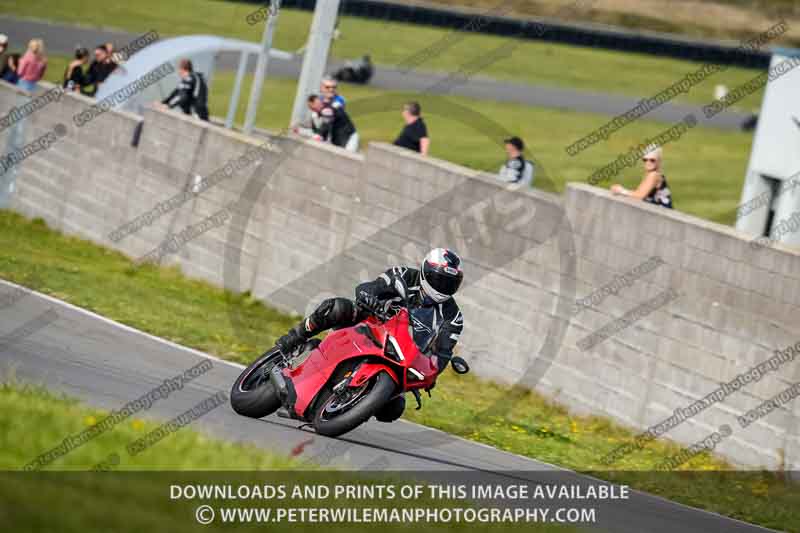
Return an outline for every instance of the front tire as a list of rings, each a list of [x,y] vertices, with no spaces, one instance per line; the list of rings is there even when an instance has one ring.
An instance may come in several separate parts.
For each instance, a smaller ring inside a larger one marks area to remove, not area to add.
[[[376,411],[385,405],[395,391],[395,381],[385,372],[379,372],[364,385],[348,391],[348,397],[344,398],[337,397],[333,392],[326,388],[326,396],[320,399],[312,423],[317,433],[330,437],[336,437],[352,430],[372,417]]]
[[[379,408],[375,413],[376,420],[386,423],[390,423],[400,418],[404,412],[406,406],[405,397],[401,395],[392,399]]]
[[[281,407],[281,402],[272,384],[269,380],[269,371],[275,363],[282,360],[282,355],[276,347],[265,353],[243,371],[234,383],[231,390],[230,397],[231,406],[235,412],[241,415],[253,418],[261,418],[273,413]]]

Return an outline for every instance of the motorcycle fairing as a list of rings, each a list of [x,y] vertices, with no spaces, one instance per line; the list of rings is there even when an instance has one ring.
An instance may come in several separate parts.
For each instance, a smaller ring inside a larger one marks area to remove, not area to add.
[[[348,386],[356,387],[361,385],[380,372],[383,371],[387,372],[397,385],[402,385],[402,384],[395,371],[386,364],[378,363],[361,363],[356,369],[350,377],[349,380]]]
[[[330,378],[341,363],[349,359],[371,356],[383,357],[383,350],[376,345],[369,337],[356,331],[358,326],[332,331],[304,361],[294,368],[284,368],[283,373],[286,380],[291,382],[296,394],[296,400],[294,404],[294,413],[302,418],[318,393]],[[321,365],[321,361],[328,364]]]
[[[322,389],[342,363],[348,360],[369,358],[369,362],[364,362],[348,377],[350,386],[357,386],[381,371],[386,371],[402,389],[426,388],[434,383],[438,373],[435,358],[421,353],[416,345],[408,313],[401,312],[383,324],[372,317],[357,325],[333,331],[311,352],[307,358],[295,367],[283,368],[282,374],[292,392],[293,416],[302,419]],[[384,350],[389,334],[404,348],[406,360],[401,364],[385,355]]]

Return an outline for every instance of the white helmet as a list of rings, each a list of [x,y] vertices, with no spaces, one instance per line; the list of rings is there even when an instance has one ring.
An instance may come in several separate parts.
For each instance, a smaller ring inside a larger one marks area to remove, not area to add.
[[[456,253],[448,249],[442,248],[437,248],[432,250],[427,254],[422,262],[420,270],[421,276],[421,285],[423,293],[437,303],[441,303],[452,297],[458,290],[463,280],[463,271],[461,267],[462,261]]]

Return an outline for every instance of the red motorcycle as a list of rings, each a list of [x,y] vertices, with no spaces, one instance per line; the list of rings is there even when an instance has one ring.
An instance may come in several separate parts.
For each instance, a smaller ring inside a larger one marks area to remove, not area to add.
[[[410,310],[406,303],[395,315],[379,310],[368,310],[371,316],[355,326],[331,331],[324,340],[312,339],[295,356],[284,354],[276,347],[265,353],[242,372],[233,385],[230,396],[232,408],[239,414],[259,419],[283,408],[277,415],[309,423],[320,434],[333,437],[349,432],[375,415],[379,421],[390,422],[400,417],[404,408],[403,395],[407,392],[414,394],[419,410],[422,404],[420,390],[430,393],[438,376],[437,356],[430,354],[430,347],[435,346],[436,334],[425,322],[424,308]],[[470,370],[465,360],[454,356],[450,361],[455,373],[464,374]],[[398,287],[398,293],[405,295],[404,287]]]

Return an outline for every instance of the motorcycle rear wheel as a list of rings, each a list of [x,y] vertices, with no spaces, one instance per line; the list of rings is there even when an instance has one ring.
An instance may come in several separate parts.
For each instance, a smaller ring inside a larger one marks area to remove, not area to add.
[[[326,395],[317,402],[318,406],[314,415],[312,423],[317,433],[330,437],[336,437],[354,429],[371,418],[377,410],[384,406],[394,393],[395,387],[395,381],[385,372],[379,372],[363,386],[348,390],[348,396],[344,397],[337,396],[330,390],[326,389]]]
[[[269,378],[269,371],[282,357],[277,348],[273,348],[265,353],[244,370],[233,384],[230,395],[231,406],[235,412],[241,415],[253,418],[261,418],[273,413],[281,407],[281,402]],[[269,365],[265,372],[265,365]]]

